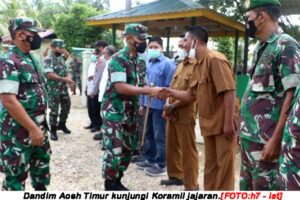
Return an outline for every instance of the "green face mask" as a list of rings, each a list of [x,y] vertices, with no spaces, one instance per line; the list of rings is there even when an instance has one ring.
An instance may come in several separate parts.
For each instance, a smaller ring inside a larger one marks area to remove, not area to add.
[[[148,49],[148,54],[151,59],[157,59],[161,54],[160,50],[158,49]]]

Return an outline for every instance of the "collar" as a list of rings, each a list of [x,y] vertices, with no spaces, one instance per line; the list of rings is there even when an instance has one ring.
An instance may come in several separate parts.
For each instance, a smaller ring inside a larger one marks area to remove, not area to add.
[[[207,48],[206,49],[202,54],[201,58],[198,60],[197,59],[197,64],[201,64],[204,59],[209,53],[211,50]]]
[[[271,34],[267,39],[266,42],[269,43],[273,43],[282,33],[283,35],[283,30],[279,27],[272,33]]]
[[[197,59],[192,59],[188,57],[185,57],[185,59],[183,61],[184,66],[186,66],[190,64],[196,64],[197,63]]]
[[[150,58],[149,61],[149,63],[154,61],[154,62],[158,61],[162,61],[165,57],[163,54],[163,52],[158,58],[154,59]]]

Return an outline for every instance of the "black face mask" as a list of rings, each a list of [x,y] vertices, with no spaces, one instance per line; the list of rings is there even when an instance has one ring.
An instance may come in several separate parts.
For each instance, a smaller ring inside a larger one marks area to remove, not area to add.
[[[63,54],[59,52],[55,52],[55,55],[58,57],[62,55]]]
[[[35,50],[40,48],[42,42],[42,38],[37,34],[34,36],[30,36],[25,34],[26,36],[26,41],[29,42],[31,50]]]
[[[134,40],[134,44],[133,44],[136,49],[138,53],[144,53],[147,47],[147,43],[146,42],[140,43],[139,43],[135,41]]]
[[[255,34],[257,30],[257,27],[255,25],[253,20],[251,20],[247,22],[246,25],[246,33],[249,37],[254,38],[255,38]]]

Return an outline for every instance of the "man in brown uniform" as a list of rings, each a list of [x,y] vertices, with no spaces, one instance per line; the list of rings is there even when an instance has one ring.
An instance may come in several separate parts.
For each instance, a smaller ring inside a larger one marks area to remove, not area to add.
[[[163,117],[167,118],[167,147],[166,152],[167,156],[167,171],[169,179],[161,181],[161,185],[182,185],[184,180],[185,190],[193,190],[198,189],[198,168],[199,170],[198,152],[196,146],[195,128],[196,110],[196,103],[190,103],[182,102],[173,98],[169,98],[164,108]],[[190,59],[186,57],[183,62],[179,63],[174,75],[171,85],[172,90],[187,91],[189,87],[189,82],[192,76],[193,71],[197,61],[196,59]]]
[[[207,49],[208,34],[205,28],[201,26],[191,26],[188,30],[185,36],[185,46],[190,58],[197,58],[197,63],[190,82],[188,91],[180,91],[164,88],[158,95],[159,98],[173,97],[184,102],[192,102],[196,100],[198,104],[200,124],[201,132],[204,138],[205,148],[204,190],[234,190],[234,164],[237,146],[236,143],[236,128],[239,109],[238,100],[236,96],[236,83],[232,69],[228,61],[224,55],[218,52]]]

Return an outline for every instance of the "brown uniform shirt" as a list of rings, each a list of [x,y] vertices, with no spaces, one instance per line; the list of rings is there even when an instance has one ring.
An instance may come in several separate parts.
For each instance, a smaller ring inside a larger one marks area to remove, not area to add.
[[[224,117],[225,112],[224,105],[224,91],[232,90],[236,90],[236,83],[232,68],[226,57],[222,54],[218,52],[207,49],[204,53],[202,59],[198,61],[193,74],[189,87],[189,93],[196,97],[196,100],[198,104],[200,125],[202,135],[205,136],[218,135],[223,133]],[[236,98],[236,105],[235,107],[234,120],[236,126],[238,121],[239,104],[239,100],[240,99]]]
[[[177,90],[182,91],[186,91],[189,89],[189,85],[195,65],[196,65],[196,59],[188,59],[186,58],[183,62],[179,63],[174,74],[171,85],[171,88]],[[185,124],[189,125],[187,124],[195,123],[196,117],[196,103],[193,103],[180,107],[175,110],[177,117],[176,123]],[[169,103],[173,103],[177,100],[173,98],[170,98]]]

